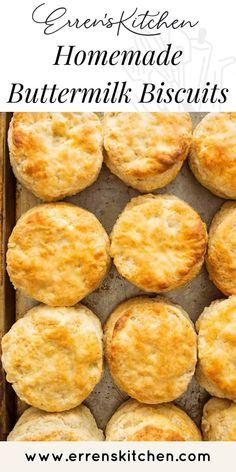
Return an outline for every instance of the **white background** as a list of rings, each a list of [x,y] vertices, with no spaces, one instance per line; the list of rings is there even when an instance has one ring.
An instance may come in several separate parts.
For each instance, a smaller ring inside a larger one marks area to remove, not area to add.
[[[236,88],[235,84],[236,74],[235,30],[236,2],[229,0],[222,2],[202,0],[164,0],[120,0],[116,2],[87,0],[80,2],[76,0],[34,0],[20,1],[7,0],[1,3],[0,31],[1,67],[0,111],[23,110],[88,110],[101,111],[111,109],[111,104],[64,104],[25,104],[21,102],[14,105],[6,103],[9,97],[12,82],[22,82],[26,88],[41,88],[46,82],[50,85],[56,82],[59,88],[105,87],[108,81],[128,81],[133,90],[132,101],[129,105],[120,104],[112,105],[113,110],[165,110],[172,111],[183,109],[177,104],[166,105],[164,109],[154,101],[148,105],[136,104],[144,81],[160,84],[163,80],[169,87],[204,87],[206,80],[213,84],[217,82],[221,88],[225,87],[230,90],[227,101],[224,105],[200,104],[184,106],[187,111],[236,110]],[[119,18],[122,10],[130,14],[137,6],[142,13],[148,9],[153,12],[169,10],[171,19],[199,20],[199,25],[192,29],[186,28],[174,31],[164,30],[160,36],[146,38],[129,33],[123,27],[118,38],[115,29],[96,28],[88,30],[64,29],[54,35],[48,36],[43,35],[43,25],[33,23],[31,17],[33,9],[44,1],[47,5],[45,10],[49,12],[58,7],[67,7],[68,11],[67,17],[73,19],[102,18],[106,12],[111,16]],[[174,49],[183,48],[185,52],[180,66],[129,67],[65,66],[53,66],[58,44],[71,44],[84,50],[97,49],[139,49],[143,50],[159,48],[172,41]]]
[[[235,442],[222,443],[192,442],[186,442],[144,443],[94,442],[69,442],[59,443],[61,442],[39,443],[9,442],[7,443],[0,443],[0,458],[2,470],[22,472],[71,472],[75,471],[88,472],[121,472],[130,472],[135,470],[135,472],[142,472],[147,469],[150,472],[221,472],[224,470],[231,472],[235,472]],[[63,452],[65,456],[71,453],[79,453],[88,451],[94,453],[111,452],[117,452],[120,448],[123,452],[134,449],[138,452],[142,452],[148,449],[154,453],[164,453],[171,452],[175,455],[183,452],[188,453],[208,452],[211,456],[211,462],[133,462],[126,463],[110,462],[96,462],[84,463],[76,461],[74,462],[53,462],[52,460],[45,462],[35,461],[34,463],[25,461],[25,452],[30,453],[59,453]]]

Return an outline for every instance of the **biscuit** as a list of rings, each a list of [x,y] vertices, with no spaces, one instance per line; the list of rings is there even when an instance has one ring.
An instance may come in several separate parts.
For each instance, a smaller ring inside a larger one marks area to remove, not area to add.
[[[9,441],[103,441],[104,439],[103,432],[97,427],[95,419],[89,409],[85,405],[81,405],[73,409],[60,413],[48,413],[32,407],[28,408],[22,415],[17,422],[14,428],[10,433],[7,439]]]
[[[163,292],[172,290],[185,284],[194,278],[198,273],[203,265],[206,248],[207,238],[206,226],[196,211],[185,202],[172,195],[154,195],[150,194],[134,198],[128,203],[115,224],[111,236],[111,255],[114,259],[115,266],[121,275],[141,289],[151,292]]]
[[[16,176],[20,183],[42,200],[47,201],[59,200],[81,191],[92,184],[97,178],[103,162],[102,145],[102,128],[99,118],[93,113],[28,113],[17,113],[13,115],[10,125],[8,139],[11,165]]]
[[[59,202],[38,205],[27,212],[19,219],[9,238],[7,256],[7,271],[15,288],[20,289],[28,296],[32,297],[39,301],[51,306],[68,306],[73,305],[97,288],[105,276],[109,268],[110,261],[109,252],[109,239],[103,227],[93,214],[73,204]]]
[[[236,404],[230,401],[217,398],[211,398],[204,407],[203,413],[202,424],[202,428],[203,436],[206,441],[236,441]]]
[[[136,297],[125,302],[118,306],[109,317],[105,325],[105,353],[113,379],[120,389],[126,392],[130,396],[143,403],[155,404],[174,400],[187,390],[188,385],[194,373],[197,357],[197,337],[192,323],[187,314],[181,307],[171,304],[167,299],[161,298]]]
[[[236,295],[236,214],[236,202],[226,202],[216,214],[212,222],[209,233],[208,251],[206,261],[206,263],[210,278],[222,293],[223,292],[226,296],[231,295]]]
[[[201,441],[201,434],[196,425],[186,413],[181,409],[172,404],[155,405],[144,405],[133,400],[129,400],[123,403],[119,409],[115,412],[106,427],[106,441]]]
[[[212,395],[217,397],[226,398],[236,401],[236,365],[235,361],[236,357],[236,296],[231,296],[230,298],[222,300],[217,300],[211,303],[209,307],[205,308],[198,320],[196,326],[198,333],[198,357],[197,378],[201,386],[207,390]]]
[[[192,171],[198,181],[213,193],[219,197],[231,199],[236,199],[236,113],[227,113],[211,113],[207,114],[194,130],[192,146],[191,146],[189,162]]]
[[[190,115],[186,113],[125,113],[127,112],[117,113],[112,112],[104,114],[104,145],[106,152],[104,160],[106,164],[111,171],[128,185],[142,192],[148,192],[158,188],[162,188],[173,180],[179,172],[188,153],[191,142],[192,134],[192,125]]]
[[[50,412],[59,412],[73,408],[81,403],[91,392],[102,376],[103,364],[102,331],[100,321],[89,309],[82,305],[68,308],[58,308],[39,305],[28,311],[25,316],[16,322],[2,340],[2,363],[7,375],[7,381],[11,383],[19,398],[34,407]]]

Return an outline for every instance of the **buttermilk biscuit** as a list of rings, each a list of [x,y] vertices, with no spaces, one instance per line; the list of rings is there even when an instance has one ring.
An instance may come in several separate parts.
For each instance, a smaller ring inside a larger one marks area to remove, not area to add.
[[[10,126],[8,138],[11,164],[16,177],[24,186],[38,197],[45,201],[58,200],[81,191],[93,183],[97,178],[101,168],[103,159],[102,150],[102,132],[100,120],[94,113],[14,113]]]
[[[111,235],[111,255],[119,273],[131,282],[146,291],[161,292],[172,290],[185,284],[196,276],[200,270],[204,261],[207,239],[206,227],[197,212],[186,203],[173,195],[150,195],[133,198],[127,205],[116,222]]]
[[[14,428],[8,436],[7,440],[10,441],[103,441],[104,439],[103,432],[97,427],[95,419],[89,409],[85,405],[81,405],[71,410],[60,413],[48,413],[32,407],[28,408],[22,415],[17,422]]]
[[[196,324],[198,334],[198,355],[199,361],[197,371],[197,377],[200,385],[206,389],[211,395],[219,397],[226,398],[236,401],[236,296],[232,296],[228,299],[214,301],[210,306],[205,309]]]
[[[192,171],[199,182],[213,193],[223,198],[236,199],[236,113],[208,113],[203,119],[196,128],[193,135],[193,139],[189,161]]]
[[[51,306],[68,306],[73,305],[97,288],[108,271],[110,259],[108,254],[109,248],[109,239],[103,227],[93,214],[77,206],[67,203],[50,203],[36,206],[24,214],[18,221],[9,239],[7,255],[7,271],[15,288],[20,289],[27,295]]]
[[[236,217],[236,202],[226,202],[217,213],[214,218],[211,225],[209,235],[208,252],[206,262],[210,278],[219,289],[226,295],[236,295]]]
[[[58,308],[39,305],[27,312],[25,316],[16,322],[2,340],[2,362],[7,375],[7,379],[12,385],[20,399],[33,406],[49,412],[58,412],[72,408],[80,404],[91,392],[95,386],[101,379],[103,364],[102,331],[100,321],[89,309],[82,305],[68,308]]]
[[[196,425],[186,413],[181,409],[172,404],[156,405],[144,405],[133,400],[128,400],[116,411],[108,423],[106,429],[106,441],[201,441],[201,434]]]
[[[137,297],[129,300],[118,306],[110,316],[105,325],[105,353],[114,382],[132,397],[141,402],[152,404],[167,402],[175,399],[185,392],[194,373],[197,355],[196,334],[193,326],[187,314],[181,307],[172,304],[163,298],[159,298]]]
[[[203,413],[202,424],[202,430],[205,441],[236,441],[236,404],[230,401],[216,398],[213,398],[208,401],[204,407]]]
[[[105,162],[112,172],[130,186],[144,192],[148,192],[158,188],[162,188],[174,179],[180,170],[189,150],[192,134],[192,125],[190,115],[186,113],[117,113],[105,113],[104,120],[104,146],[106,151]]]

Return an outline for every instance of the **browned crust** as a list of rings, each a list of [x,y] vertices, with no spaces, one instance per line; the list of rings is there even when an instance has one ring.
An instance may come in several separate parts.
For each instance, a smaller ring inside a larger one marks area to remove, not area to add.
[[[204,440],[209,441],[236,441],[236,404],[233,402],[225,399],[215,398],[211,398],[205,405],[203,410],[202,425],[202,429]]]
[[[236,247],[236,234],[235,230],[236,220],[236,202],[226,202],[216,214],[211,223],[209,234],[208,248],[206,260],[206,264],[210,278],[219,289],[223,293],[227,296],[236,295],[236,269],[234,252]]]
[[[90,440],[101,441],[104,439],[102,431],[97,426],[95,419],[89,409],[85,405],[80,405],[79,407],[60,413],[50,413],[30,407],[26,409],[24,413],[20,417],[7,439],[9,441],[86,441]]]
[[[190,167],[197,180],[205,187],[219,197],[231,199],[236,199],[236,113],[225,113],[208,113],[197,126],[194,131],[192,145],[190,150],[189,161]]]
[[[131,282],[140,288],[152,292],[165,292],[184,285],[195,277],[202,267],[206,250],[207,236],[206,226],[196,211],[183,201],[172,195],[148,195],[133,198],[127,205],[116,222],[111,235],[111,254],[118,271]],[[154,233],[153,226],[153,221],[155,217],[159,218],[159,222]],[[169,219],[171,220],[170,224],[176,225],[177,229],[174,234],[172,228],[168,229]],[[156,266],[152,264],[156,257]],[[163,225],[163,231],[159,228]]]
[[[45,201],[53,201],[62,199],[67,196],[73,195],[92,184],[97,178],[101,168],[103,159],[102,150],[102,129],[100,121],[95,113],[20,113],[13,114],[9,130],[8,138],[11,164],[16,177],[24,186],[38,197]]]
[[[7,269],[11,280],[15,287],[22,290],[25,294],[51,306],[68,306],[73,305],[97,288],[108,271],[110,263],[109,250],[109,239],[103,227],[93,214],[73,204],[59,202],[54,203],[38,205],[27,212],[19,219],[9,239],[7,257]]]
[[[165,430],[152,426],[146,425],[148,426],[145,426],[140,430],[136,432],[126,439],[128,441],[184,441],[184,438],[180,431],[176,431],[169,429],[165,429]]]
[[[199,383],[203,387],[212,395],[222,398],[226,398],[236,401],[236,375],[234,359],[235,355],[235,345],[236,337],[234,325],[235,325],[235,319],[236,297],[232,296],[227,299],[217,300],[211,303],[210,307],[206,307],[196,323],[196,327],[198,331],[198,364],[196,374]]]
[[[187,414],[180,408],[171,403],[167,403],[159,405],[145,405],[134,400],[130,399],[120,406],[115,412],[109,421],[106,428],[106,441],[115,441],[201,441],[201,434],[195,424]]]
[[[43,305],[38,305],[25,314],[25,316],[17,321],[3,338],[2,343],[2,362],[7,375],[7,379],[12,385],[20,399],[35,407],[48,412],[59,412],[73,408],[81,403],[91,392],[102,376],[103,368],[103,357],[102,334],[100,321],[89,309],[82,305],[68,308],[54,308]]]
[[[129,185],[143,192],[147,192],[166,185],[175,178],[181,167],[184,160],[188,153],[191,141],[192,127],[190,115],[186,113],[115,113],[105,113],[104,124],[104,144],[106,152],[105,157],[105,162],[111,171]]]
[[[135,297],[121,304],[115,309],[106,322],[104,329],[105,337],[105,354],[115,383],[132,397],[142,402],[150,404],[159,403],[172,400],[185,391],[194,372],[196,361],[196,335],[188,316],[181,307],[172,304],[162,298],[150,299],[146,297]],[[172,348],[175,352],[175,363],[171,362]],[[185,346],[181,344],[185,339]],[[164,349],[167,344],[169,349]]]

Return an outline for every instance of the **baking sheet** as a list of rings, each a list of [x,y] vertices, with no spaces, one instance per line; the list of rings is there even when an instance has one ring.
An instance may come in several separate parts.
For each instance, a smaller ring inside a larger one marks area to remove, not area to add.
[[[109,234],[118,216],[128,201],[140,193],[128,187],[112,174],[104,165],[97,181],[90,187],[81,193],[66,200],[87,209],[95,214]],[[173,182],[162,190],[158,190],[152,193],[171,193],[183,199],[196,209],[208,226],[213,216],[221,205],[223,200],[214,196],[197,182],[191,173],[186,161],[181,172]],[[118,274],[113,264],[110,272],[99,289],[85,298],[82,302],[94,311],[103,323],[117,304],[130,297],[144,293],[124,279]],[[187,286],[165,294],[169,298],[183,307],[189,314],[193,321],[197,319],[205,306],[209,305],[211,301],[222,296],[215,286],[211,283],[204,266],[199,275]],[[105,372],[102,380],[85,402],[91,409],[100,428],[104,428],[108,420],[118,406],[128,397],[114,385],[106,366]],[[209,396],[193,379],[186,393],[174,402],[183,407],[192,418],[199,426],[203,405]],[[16,218],[40,201],[17,183],[16,200]],[[16,318],[20,317],[31,307],[37,303],[17,292],[16,297]],[[206,113],[191,113],[194,128]],[[18,417],[26,406],[21,401],[17,400],[16,413]]]
[[[0,337],[9,330],[15,319],[15,295],[14,290],[6,274],[5,267],[5,257],[7,242],[8,238],[15,223],[15,179],[11,171],[8,154],[6,139],[9,117],[4,113],[0,113],[0,240],[1,244],[0,259]],[[6,382],[5,375],[0,362],[0,440],[4,440],[8,432],[14,424],[16,411],[15,404],[15,395],[10,385]]]

